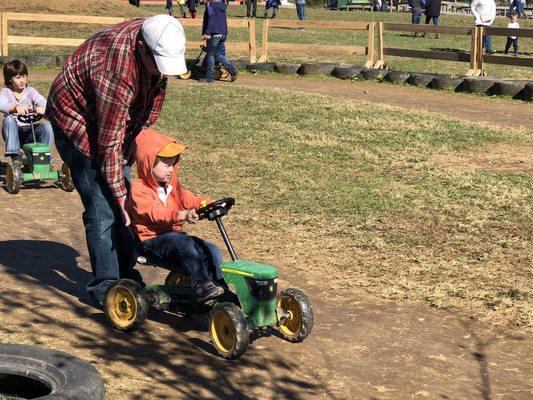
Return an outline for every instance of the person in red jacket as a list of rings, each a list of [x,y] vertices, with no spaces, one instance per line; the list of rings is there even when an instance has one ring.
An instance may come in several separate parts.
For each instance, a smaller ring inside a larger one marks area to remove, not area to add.
[[[181,186],[177,175],[180,156],[186,147],[171,138],[146,129],[135,139],[138,179],[133,181],[128,203],[132,223],[135,232],[141,241],[143,249],[147,255],[171,261],[183,266],[190,276],[191,285],[197,294],[199,301],[204,302],[224,294],[224,289],[213,282],[209,273],[209,266],[215,266],[214,270],[218,271],[223,261],[220,250],[216,245],[188,234],[183,230],[186,223],[195,224],[198,220],[197,209],[201,207],[202,202],[208,203],[213,202],[209,198],[195,195]]]

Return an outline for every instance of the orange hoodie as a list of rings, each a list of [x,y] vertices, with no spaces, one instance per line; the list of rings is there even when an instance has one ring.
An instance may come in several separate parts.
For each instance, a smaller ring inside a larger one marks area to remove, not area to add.
[[[134,229],[141,241],[143,241],[161,234],[173,231],[178,232],[183,229],[184,221],[178,221],[178,212],[182,210],[200,208],[200,203],[204,200],[210,203],[211,199],[195,195],[191,192],[181,187],[177,176],[178,166],[176,161],[170,182],[172,190],[168,197],[165,205],[159,197],[157,191],[158,185],[152,174],[152,169],[158,153],[167,145],[175,140],[149,129],[141,132],[135,139],[136,149],[137,170],[139,179],[133,181],[128,204],[129,211]]]

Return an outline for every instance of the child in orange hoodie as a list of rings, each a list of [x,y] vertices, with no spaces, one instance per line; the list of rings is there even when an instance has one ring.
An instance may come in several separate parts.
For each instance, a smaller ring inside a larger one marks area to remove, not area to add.
[[[180,154],[187,148],[171,138],[146,129],[135,138],[138,179],[133,181],[129,201],[129,209],[134,229],[142,243],[146,255],[180,263],[189,274],[191,283],[201,303],[224,294],[224,289],[213,282],[209,274],[210,262],[218,270],[223,261],[220,250],[216,245],[189,235],[182,230],[185,223],[195,223],[199,220],[196,211],[202,201],[211,202],[209,198],[198,196],[181,187],[177,176]]]

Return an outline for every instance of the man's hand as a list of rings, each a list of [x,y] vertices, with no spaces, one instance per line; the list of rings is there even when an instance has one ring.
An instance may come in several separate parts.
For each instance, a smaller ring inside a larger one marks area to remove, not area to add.
[[[211,37],[210,35],[204,35],[206,34],[202,35],[202,39],[204,40],[208,40],[212,38]]]
[[[129,215],[125,208],[126,195],[117,199],[117,203],[121,212],[122,217],[124,224],[126,227],[130,226],[131,222]]]
[[[180,221],[184,221],[189,223],[192,224],[196,223],[199,219],[198,214],[197,216],[196,210],[192,209],[188,210],[183,210],[178,212],[178,220]]]

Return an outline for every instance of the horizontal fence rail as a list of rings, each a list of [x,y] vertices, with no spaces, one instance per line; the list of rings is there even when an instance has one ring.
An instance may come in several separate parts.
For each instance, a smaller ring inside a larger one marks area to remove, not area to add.
[[[310,21],[288,20],[279,19],[273,20],[266,19],[263,23],[262,38],[262,53],[259,61],[263,62],[268,61],[268,51],[298,52],[331,53],[333,54],[367,55],[366,67],[372,67],[374,56],[374,23],[358,22],[332,21]],[[269,39],[269,28],[278,28],[299,29],[303,28],[318,29],[330,29],[354,31],[368,31],[368,46],[362,46],[319,45],[311,44],[295,44],[271,42]]]

